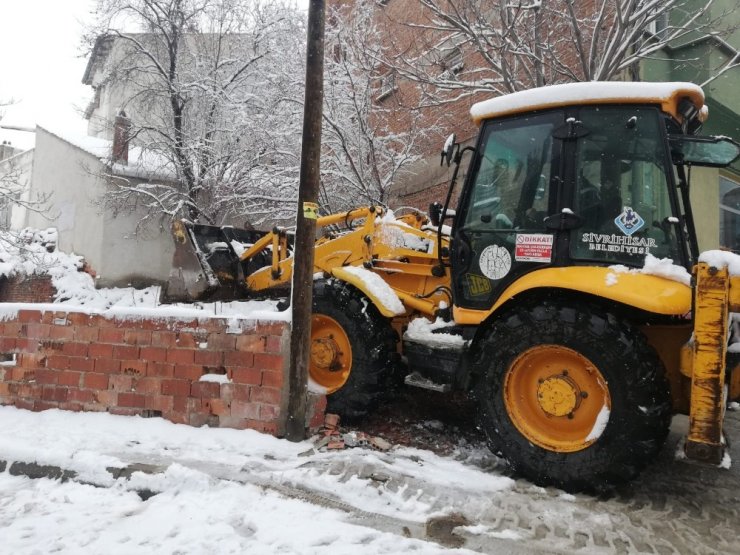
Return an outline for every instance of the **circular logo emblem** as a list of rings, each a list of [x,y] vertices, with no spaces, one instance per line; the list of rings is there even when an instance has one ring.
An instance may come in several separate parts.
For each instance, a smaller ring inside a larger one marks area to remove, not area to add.
[[[511,256],[506,248],[495,245],[488,245],[482,252],[480,256],[479,263],[481,271],[485,276],[492,280],[497,280],[502,278],[507,275],[511,268]]]

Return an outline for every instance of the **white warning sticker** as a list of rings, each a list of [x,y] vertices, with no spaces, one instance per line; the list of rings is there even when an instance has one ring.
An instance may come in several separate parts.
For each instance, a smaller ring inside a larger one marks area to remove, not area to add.
[[[553,235],[549,234],[516,234],[515,261],[531,262],[550,263],[552,259]]]

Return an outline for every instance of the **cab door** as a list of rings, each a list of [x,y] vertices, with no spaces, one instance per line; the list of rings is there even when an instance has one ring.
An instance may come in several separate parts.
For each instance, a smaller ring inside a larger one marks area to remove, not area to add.
[[[557,212],[562,194],[559,163],[561,142],[553,137],[553,131],[564,123],[563,111],[558,110],[506,119],[489,121],[484,124],[474,158],[458,208],[453,230],[452,254],[451,258],[455,304],[464,308],[484,309],[491,306],[502,290],[522,274],[537,268],[551,265],[555,257],[556,233],[547,229],[544,218]]]

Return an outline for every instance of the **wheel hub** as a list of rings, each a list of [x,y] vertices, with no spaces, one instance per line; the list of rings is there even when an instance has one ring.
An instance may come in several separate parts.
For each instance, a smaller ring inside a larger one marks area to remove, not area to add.
[[[540,383],[537,392],[537,398],[539,405],[544,412],[552,416],[560,417],[572,414],[577,408],[580,403],[581,393],[577,384],[566,374],[560,374],[549,377]]]
[[[341,366],[338,362],[340,354],[339,347],[332,337],[318,338],[313,340],[311,346],[311,361],[316,367],[331,371],[341,370]]]

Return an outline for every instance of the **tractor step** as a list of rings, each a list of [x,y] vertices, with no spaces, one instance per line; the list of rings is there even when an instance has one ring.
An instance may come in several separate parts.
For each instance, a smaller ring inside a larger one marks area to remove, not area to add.
[[[443,393],[451,391],[451,384],[438,384],[424,377],[417,372],[412,372],[411,374],[407,375],[404,381],[406,385],[412,386]]]

